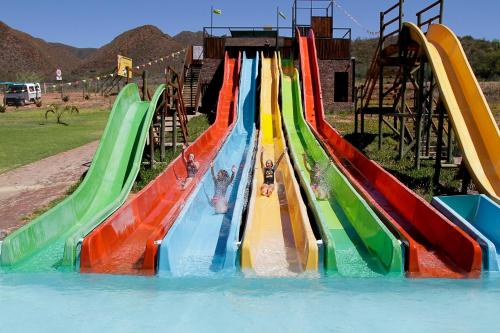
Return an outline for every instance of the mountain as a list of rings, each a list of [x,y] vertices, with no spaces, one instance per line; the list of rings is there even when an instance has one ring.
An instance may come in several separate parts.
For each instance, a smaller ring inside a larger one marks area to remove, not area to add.
[[[110,42],[89,55],[83,63],[72,71],[71,75],[75,77],[82,77],[111,72],[116,66],[117,56],[119,54],[133,59],[134,66],[149,62],[149,61],[160,58],[180,50],[184,47],[183,44],[166,34],[156,27],[151,25],[146,25],[128,31],[120,35]]]
[[[92,53],[94,49],[78,49],[63,44],[53,43],[48,43],[43,40],[9,27],[4,23],[0,21],[0,80],[20,80],[26,76],[50,77],[54,76],[55,71],[58,67],[64,72],[68,72],[81,65],[83,62],[84,57]]]
[[[195,32],[187,31],[183,31],[178,34],[173,37],[173,38],[184,46],[193,45],[199,45],[199,46],[203,45],[203,32],[201,31]]]
[[[101,48],[78,48],[63,44],[48,42],[12,28],[0,21],[0,81],[17,81],[54,80],[55,70],[59,67],[63,72],[64,80],[74,80],[85,77],[109,73],[115,68],[118,54],[133,58],[134,66],[165,56],[182,49],[192,40],[200,40],[201,33],[184,32],[178,35],[178,39],[173,38],[154,26],[150,25],[141,26],[123,33]],[[183,56],[176,59],[171,65],[178,67],[179,63],[183,61]],[[159,65],[150,67],[152,71],[161,72],[163,67]]]

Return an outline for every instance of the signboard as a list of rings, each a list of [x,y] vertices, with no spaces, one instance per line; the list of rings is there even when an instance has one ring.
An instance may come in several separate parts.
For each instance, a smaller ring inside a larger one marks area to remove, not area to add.
[[[61,81],[62,79],[62,73],[61,69],[57,69],[56,72],[56,79],[57,81]]]
[[[118,75],[123,77],[127,77],[127,68],[129,69],[128,74],[128,78],[132,78],[132,59],[119,55],[118,56],[118,62],[117,66],[118,70]]]

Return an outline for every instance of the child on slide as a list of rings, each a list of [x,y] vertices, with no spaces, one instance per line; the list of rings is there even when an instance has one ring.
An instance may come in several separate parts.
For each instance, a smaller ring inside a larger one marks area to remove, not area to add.
[[[174,171],[175,177],[176,177],[178,181],[180,181],[182,190],[183,189],[185,189],[193,179],[197,172],[198,172],[200,165],[198,161],[196,161],[195,156],[192,152],[186,157],[185,151],[187,147],[183,144],[182,151],[182,158],[184,162],[186,168],[187,176],[185,179],[181,179],[175,172],[175,168]]]
[[[200,166],[199,161],[198,163],[195,159],[195,155],[192,153],[189,154],[187,158],[186,157],[185,151],[187,147],[183,144],[182,151],[182,157],[186,167],[187,175],[187,176],[182,186],[184,188],[188,187],[187,186],[192,180],[198,171]]]
[[[226,193],[229,186],[233,181],[235,176],[236,168],[233,164],[232,169],[232,173],[231,178],[226,170],[222,169],[217,172],[217,176],[215,175],[214,166],[213,162],[211,162],[211,174],[214,182],[215,192],[211,200],[211,203],[215,210],[216,214],[225,214],[228,209],[228,202],[226,198]]]
[[[264,181],[261,187],[261,195],[269,197],[271,196],[274,190],[275,184],[275,171],[284,156],[284,155],[287,150],[286,146],[283,152],[274,165],[273,160],[267,160],[264,164],[264,158],[263,160],[264,152],[264,148],[262,148],[260,159],[261,159],[261,166],[263,170],[264,177]]]
[[[314,162],[313,167],[311,168],[307,158],[307,154],[303,153],[304,164],[307,171],[309,172],[311,181],[310,182],[312,191],[315,195],[317,200],[328,200],[330,196],[329,189],[325,185],[323,175],[326,170],[326,168],[322,170],[318,162]]]

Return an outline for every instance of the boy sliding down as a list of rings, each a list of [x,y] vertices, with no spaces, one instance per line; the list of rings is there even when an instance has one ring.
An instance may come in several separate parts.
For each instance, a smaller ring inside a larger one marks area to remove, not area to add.
[[[217,172],[217,177],[215,174],[214,168],[214,164],[215,163],[211,162],[211,173],[214,183],[215,190],[212,198],[211,203],[215,210],[216,214],[225,214],[228,209],[228,202],[226,198],[226,193],[229,186],[233,181],[235,176],[236,168],[233,164],[232,169],[232,174],[229,178],[229,174],[226,170],[222,169]]]
[[[283,152],[274,165],[273,160],[267,160],[264,164],[264,158],[263,160],[264,152],[264,148],[262,148],[260,159],[261,159],[261,166],[263,170],[264,177],[264,181],[261,187],[261,195],[269,197],[271,196],[274,190],[275,182],[275,171],[285,154],[287,150],[286,146]]]
[[[324,172],[328,166],[324,169],[322,171],[318,162],[314,162],[313,167],[311,168],[308,161],[307,156],[304,152],[303,154],[304,165],[310,176],[310,180],[311,188],[317,199],[318,200],[327,200],[330,196],[329,190],[324,183],[323,176]]]

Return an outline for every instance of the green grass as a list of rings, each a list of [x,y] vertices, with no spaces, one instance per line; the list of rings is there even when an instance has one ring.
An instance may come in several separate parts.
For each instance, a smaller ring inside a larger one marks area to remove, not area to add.
[[[334,115],[327,115],[327,120],[341,132],[347,140],[364,153],[371,159],[375,160],[407,186],[429,202],[434,195],[453,194],[458,194],[461,187],[461,182],[458,168],[450,169],[442,169],[439,181],[439,184],[433,185],[434,168],[434,160],[423,160],[419,171],[414,166],[414,152],[408,153],[404,159],[398,161],[398,140],[392,133],[388,127],[384,126],[382,146],[381,150],[378,149],[378,117],[365,116],[365,134],[363,135],[354,133],[354,117],[353,113],[337,113]]]
[[[100,138],[107,121],[109,111],[97,109],[82,109],[79,114],[64,115],[61,121],[68,122],[68,127],[57,123],[51,113],[46,121],[44,117],[46,108],[41,109],[19,110],[12,112],[0,113],[0,173],[80,146]]]

